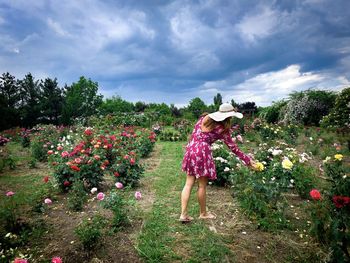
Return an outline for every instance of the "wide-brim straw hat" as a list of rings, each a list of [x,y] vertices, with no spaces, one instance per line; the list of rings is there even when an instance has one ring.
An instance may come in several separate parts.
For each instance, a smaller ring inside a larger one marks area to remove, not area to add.
[[[219,111],[209,114],[208,115],[210,118],[217,122],[222,121],[229,117],[232,117],[243,118],[243,114],[235,111],[233,106],[231,104],[227,103],[220,104]]]

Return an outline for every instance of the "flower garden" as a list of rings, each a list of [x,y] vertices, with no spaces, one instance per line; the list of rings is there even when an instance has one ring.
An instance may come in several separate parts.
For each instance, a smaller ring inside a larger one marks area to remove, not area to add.
[[[218,214],[218,218],[210,222],[194,222],[186,227],[177,222],[180,204],[179,196],[185,177],[180,171],[184,148],[194,123],[195,118],[160,118],[152,114],[94,115],[84,119],[76,119],[75,125],[60,126],[39,124],[29,129],[15,128],[2,131],[0,135],[0,262],[170,262],[174,261],[199,262],[349,262],[350,229],[350,142],[348,120],[342,116],[349,113],[349,109],[339,114],[334,110],[320,121],[321,126],[312,125],[313,114],[300,116],[300,104],[292,103],[276,104],[261,111],[259,117],[251,116],[233,124],[232,136],[239,147],[258,162],[255,171],[249,169],[220,141],[213,144],[212,148],[218,176],[217,180],[209,183],[208,207]],[[190,212],[194,214],[199,212],[197,202],[192,198]],[[337,108],[347,107],[348,99],[334,101]],[[336,120],[343,125],[328,125],[331,120]],[[298,122],[302,117],[304,122],[310,121],[310,125]],[[197,249],[209,245],[208,250]]]

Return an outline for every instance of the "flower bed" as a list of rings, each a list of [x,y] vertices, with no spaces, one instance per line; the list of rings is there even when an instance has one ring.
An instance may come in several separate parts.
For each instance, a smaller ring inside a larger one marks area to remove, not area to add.
[[[111,131],[95,130],[91,128],[85,129],[79,137],[79,133],[72,142],[67,141],[72,137],[66,137],[60,138],[56,144],[52,144],[51,149],[46,152],[49,157],[49,162],[54,171],[54,176],[61,190],[67,191],[76,179],[83,181],[87,188],[96,187],[101,183],[105,174],[112,175],[125,185],[136,186],[143,170],[139,162],[140,157],[147,156],[152,149],[155,142],[155,134],[145,129],[136,129],[133,127],[127,127],[120,130]]]

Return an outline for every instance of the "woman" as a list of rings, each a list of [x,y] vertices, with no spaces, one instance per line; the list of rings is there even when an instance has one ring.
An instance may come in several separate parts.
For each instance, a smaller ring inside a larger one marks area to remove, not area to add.
[[[215,219],[216,216],[212,213],[206,210],[206,187],[209,179],[211,180],[215,180],[217,176],[216,175],[215,164],[212,155],[211,148],[211,144],[217,140],[223,140],[233,153],[234,153],[248,166],[254,169],[256,165],[254,161],[240,150],[232,139],[230,130],[232,117],[242,118],[244,116],[240,113],[235,111],[232,105],[227,103],[225,103],[219,106],[219,111],[209,114],[201,116],[201,117],[196,124],[189,142],[186,147],[186,152],[182,164],[182,170],[187,173],[186,183],[181,194],[181,204],[182,208],[180,218],[180,222],[189,222],[194,219],[188,215],[187,208],[188,203],[193,185],[197,179],[199,183],[199,186],[197,194],[200,208],[200,219]]]

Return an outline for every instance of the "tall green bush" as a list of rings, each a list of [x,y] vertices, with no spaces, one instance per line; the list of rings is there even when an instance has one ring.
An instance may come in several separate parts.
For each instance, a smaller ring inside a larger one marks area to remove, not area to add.
[[[327,115],[322,118],[321,122],[321,126],[326,127],[334,126],[335,127],[350,127],[350,87],[343,89],[340,93],[336,98],[334,107],[331,112]]]

